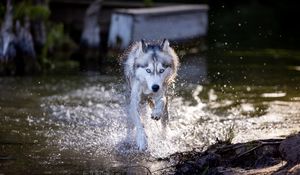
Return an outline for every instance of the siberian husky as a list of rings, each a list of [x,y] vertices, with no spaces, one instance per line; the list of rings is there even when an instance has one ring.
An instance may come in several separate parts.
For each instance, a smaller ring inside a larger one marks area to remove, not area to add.
[[[127,97],[127,104],[129,104],[127,113],[131,127],[135,126],[136,132],[136,143],[139,150],[141,151],[147,149],[147,141],[145,132],[141,117],[145,114],[144,109],[148,104],[152,109],[151,118],[155,120],[161,119],[163,126],[165,126],[168,119],[168,101],[167,94],[168,86],[175,80],[179,63],[178,57],[175,52],[170,46],[168,40],[164,39],[161,43],[147,43],[143,40],[137,42],[124,54],[123,59],[124,72],[127,84],[127,88],[128,92]]]

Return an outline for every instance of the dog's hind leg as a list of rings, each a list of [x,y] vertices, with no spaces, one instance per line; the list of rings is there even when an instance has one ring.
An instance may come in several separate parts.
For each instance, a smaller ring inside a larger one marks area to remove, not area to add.
[[[147,145],[146,136],[144,128],[140,118],[139,111],[139,106],[141,98],[141,91],[138,82],[136,82],[132,84],[131,94],[130,95],[129,114],[136,128],[136,142],[139,150],[141,151],[146,149]]]

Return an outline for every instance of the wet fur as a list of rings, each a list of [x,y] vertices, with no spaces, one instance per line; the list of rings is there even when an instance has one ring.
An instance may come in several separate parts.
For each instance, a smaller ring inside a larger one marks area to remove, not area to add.
[[[161,119],[163,125],[165,126],[168,120],[168,101],[167,94],[168,86],[174,81],[177,74],[178,64],[179,66],[178,58],[174,50],[169,46],[169,42],[165,40],[158,44],[156,43],[146,44],[143,40],[134,44],[133,44],[123,56],[123,63],[124,71],[127,87],[127,102],[128,106],[127,114],[129,118],[129,126],[136,129],[136,142],[139,150],[145,150],[147,147],[147,140],[143,124],[141,121],[141,117],[145,114],[144,110],[148,104],[152,109],[151,118],[155,120]],[[160,88],[156,91],[155,85]]]

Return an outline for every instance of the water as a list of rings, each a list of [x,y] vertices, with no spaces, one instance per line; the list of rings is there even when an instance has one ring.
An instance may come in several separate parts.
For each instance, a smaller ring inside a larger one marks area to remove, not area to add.
[[[179,80],[176,84],[175,93],[170,102],[170,123],[164,136],[160,123],[148,118],[144,119],[149,145],[148,151],[141,153],[137,152],[133,141],[126,142],[126,123],[123,79],[118,75],[81,74],[75,75],[60,75],[29,77],[0,77],[0,121],[1,125],[0,134],[0,173],[15,174],[92,174],[108,172],[134,172],[139,174],[157,170],[169,165],[164,161],[158,161],[159,158],[164,158],[176,152],[188,151],[194,149],[202,150],[219,140],[229,140],[234,143],[260,139],[282,137],[300,130],[300,80],[299,61],[284,59],[261,58],[243,59],[239,57],[225,58],[223,59],[196,55],[185,57],[182,62]]]

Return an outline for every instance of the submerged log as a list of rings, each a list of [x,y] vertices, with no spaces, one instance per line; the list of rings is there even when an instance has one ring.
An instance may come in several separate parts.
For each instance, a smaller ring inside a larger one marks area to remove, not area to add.
[[[300,174],[300,155],[299,153],[300,133],[281,139],[276,139],[258,140],[245,143],[230,144],[221,142],[211,146],[204,152],[196,151],[191,151],[180,153],[176,153],[164,159],[163,161],[169,161],[171,165],[151,172],[153,173],[182,175],[185,174],[201,174],[236,175],[234,174],[252,175],[256,174],[261,175],[270,175],[272,174],[281,175],[285,174],[296,175]]]

